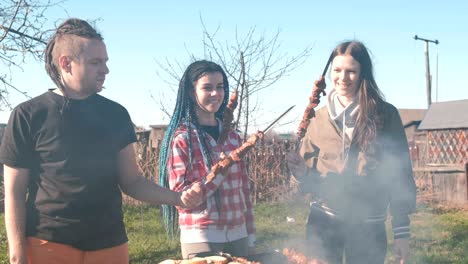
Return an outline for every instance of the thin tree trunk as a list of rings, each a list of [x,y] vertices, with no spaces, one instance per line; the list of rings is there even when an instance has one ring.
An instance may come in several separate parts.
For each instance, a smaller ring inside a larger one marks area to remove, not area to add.
[[[236,121],[235,125],[235,129],[238,129],[241,116],[244,98],[245,82],[245,71],[244,56],[242,51],[240,54],[240,62],[241,66],[240,73],[241,73],[240,80],[241,78],[240,84],[241,90],[239,103],[237,120]]]

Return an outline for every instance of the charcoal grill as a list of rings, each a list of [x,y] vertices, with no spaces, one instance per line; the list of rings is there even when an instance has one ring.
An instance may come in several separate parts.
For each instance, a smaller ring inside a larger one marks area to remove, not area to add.
[[[286,256],[285,256],[281,253],[277,251],[270,251],[268,252],[258,253],[245,257],[247,260],[252,261],[259,262],[263,264],[287,264],[289,263]],[[202,253],[198,253],[193,257],[201,257],[218,256],[222,256],[227,258],[229,259],[233,257],[229,254],[221,252],[204,252]]]

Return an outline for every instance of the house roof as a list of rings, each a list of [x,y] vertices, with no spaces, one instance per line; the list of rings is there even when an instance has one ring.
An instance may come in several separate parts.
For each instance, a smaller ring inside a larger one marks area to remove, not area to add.
[[[423,118],[426,111],[426,109],[398,109],[402,122],[405,127],[409,126],[413,124],[417,125]]]
[[[468,99],[463,100],[451,101],[444,102],[440,102],[431,104],[426,114],[418,128],[420,130],[445,129],[464,128],[468,128]]]
[[[163,125],[150,125],[150,128],[159,129],[164,129],[168,127],[169,126],[165,124]]]

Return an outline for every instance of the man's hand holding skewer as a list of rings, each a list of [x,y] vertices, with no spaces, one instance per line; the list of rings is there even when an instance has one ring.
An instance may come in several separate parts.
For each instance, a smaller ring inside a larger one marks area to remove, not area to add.
[[[201,182],[198,182],[191,185],[190,188],[182,192],[181,192],[180,196],[179,207],[186,209],[190,209],[194,208],[198,206],[204,202],[204,190]]]

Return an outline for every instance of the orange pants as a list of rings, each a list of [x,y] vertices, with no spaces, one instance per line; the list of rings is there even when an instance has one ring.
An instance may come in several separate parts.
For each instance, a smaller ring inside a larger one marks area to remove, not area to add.
[[[95,264],[109,263],[116,264],[129,264],[128,246],[127,243],[117,246],[100,250],[90,251],[83,251],[67,245],[52,242],[32,237],[27,237],[27,249],[28,263],[31,264]]]

